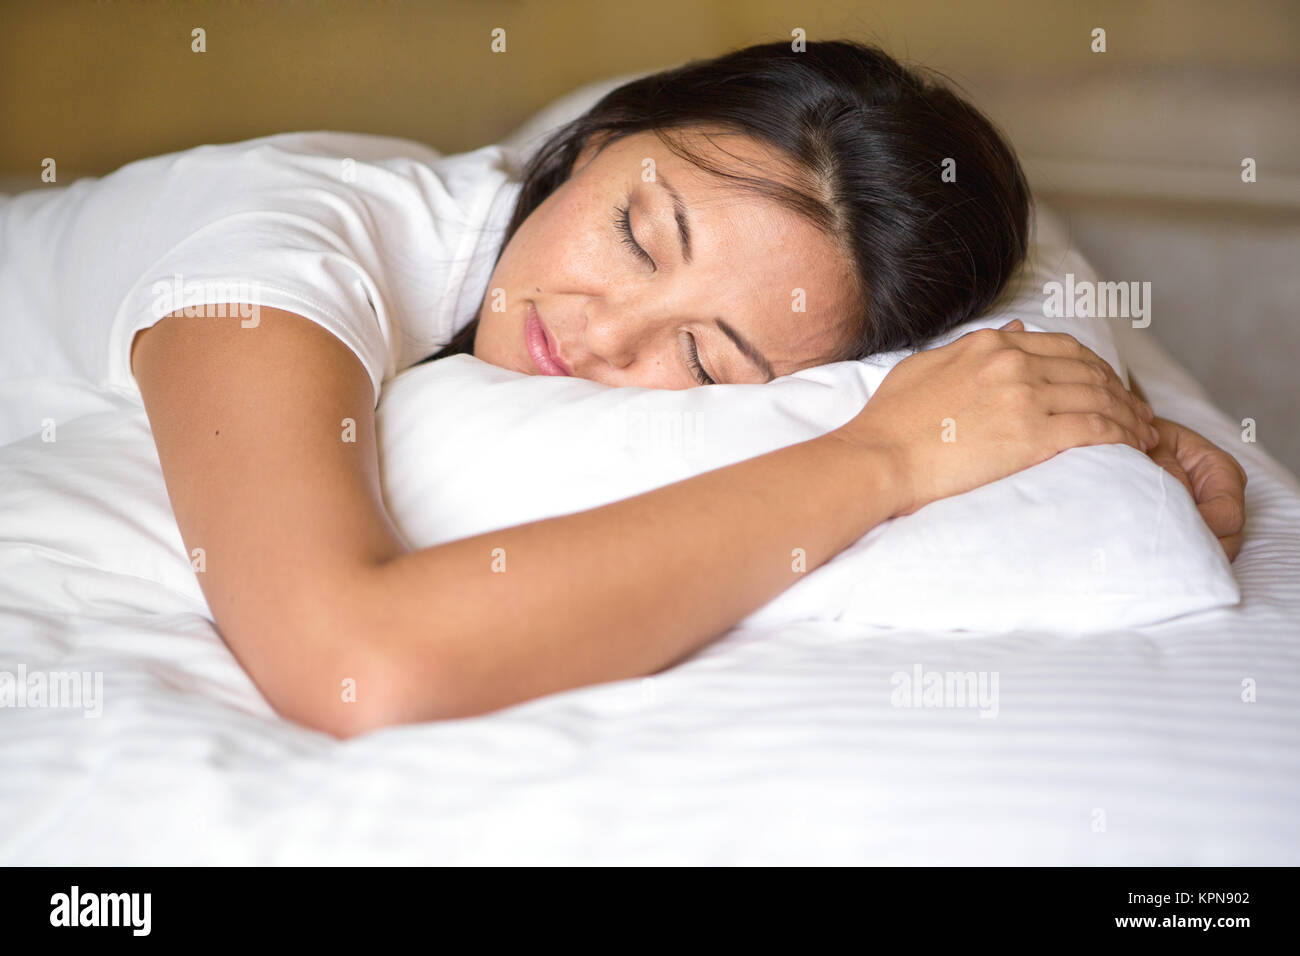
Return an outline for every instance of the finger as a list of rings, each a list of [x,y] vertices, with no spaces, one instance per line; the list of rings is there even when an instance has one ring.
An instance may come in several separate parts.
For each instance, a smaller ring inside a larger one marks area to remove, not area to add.
[[[1243,528],[1245,519],[1244,500],[1245,484],[1238,469],[1230,467],[1231,457],[1214,446],[1212,451],[1185,454],[1179,461],[1186,469],[1193,488],[1193,496],[1208,525],[1220,537],[1237,533]],[[1185,446],[1180,442],[1179,452]]]
[[[1195,494],[1191,480],[1182,466],[1178,461],[1167,444],[1159,443],[1155,448],[1151,449],[1148,453],[1152,460],[1178,480],[1187,491],[1189,496],[1195,501]]]
[[[1132,395],[1109,363],[1103,358],[1073,337],[1065,333],[1021,332],[1000,331],[999,335],[1009,344],[1024,351],[1047,357],[1070,358],[1096,365],[1098,381],[1104,380],[1127,395]],[[1152,421],[1155,416],[1148,405],[1133,395],[1131,399],[1144,421]]]
[[[1177,452],[1185,467],[1196,483],[1206,485],[1205,491],[1214,494],[1227,492],[1243,498],[1248,479],[1246,471],[1237,459],[1222,448],[1188,429],[1179,425],[1180,431]]]
[[[1155,415],[1150,406],[1124,387],[1112,370],[1104,362],[1079,359],[1037,355],[1033,359],[1035,369],[1041,373],[1044,381],[1063,383],[1090,383],[1107,385],[1135,408],[1136,413],[1144,422],[1155,423]]]
[[[1244,537],[1242,533],[1218,538],[1228,560],[1230,563],[1234,561],[1240,552]]]
[[[1075,447],[1114,443],[1127,445],[1143,452],[1143,447],[1132,431],[1114,419],[1097,412],[1068,412],[1049,416],[1048,423],[1053,442],[1058,452]]]
[[[1070,383],[1066,384],[1050,384],[1042,387],[1041,392],[1046,410],[1053,415],[1072,413],[1099,413],[1117,422],[1138,439],[1141,450],[1145,451],[1156,446],[1160,440],[1156,429],[1142,420],[1132,403],[1106,386],[1093,383]]]
[[[1078,358],[1032,354],[1030,357],[1031,367],[1041,375],[1041,380],[1058,383],[1094,384],[1107,384],[1110,380],[1100,363]]]
[[[1008,344],[1028,351],[1046,355],[1054,355],[1079,358],[1084,357],[1107,364],[1104,360],[1089,348],[1067,333],[1036,332],[1012,330],[1000,330],[1002,339]]]
[[[1206,524],[1221,542],[1230,560],[1234,559],[1241,547],[1245,520],[1245,505],[1244,494],[1247,477],[1243,468],[1233,456],[1198,433],[1176,423],[1161,418],[1159,425],[1162,435],[1168,437],[1161,445],[1162,450],[1167,448],[1186,472],[1198,510]]]
[[[1244,526],[1244,512],[1237,500],[1229,495],[1221,495],[1197,500],[1197,508],[1207,525],[1216,536],[1221,538],[1241,533]]]
[[[1134,429],[1139,436],[1150,439],[1150,445],[1154,446],[1160,438],[1153,425],[1155,417],[1150,407],[1127,390],[1115,376],[1107,375],[1102,363],[1087,360],[1049,356],[1034,356],[1034,368],[1044,381],[1062,384],[1089,384],[1104,388],[1130,409],[1133,416],[1141,421],[1142,425]],[[1075,410],[1083,411],[1091,409],[1080,408]]]
[[[1220,485],[1214,490],[1235,488],[1240,497],[1244,497],[1244,490],[1248,482],[1248,474],[1238,459],[1225,449],[1193,430],[1177,423],[1171,423],[1177,435],[1178,454],[1189,472],[1203,472],[1211,476],[1218,468],[1233,474],[1224,476],[1228,484]]]
[[[1000,330],[1022,331],[1025,329],[1022,321],[1018,319],[1014,319],[1000,327]]]

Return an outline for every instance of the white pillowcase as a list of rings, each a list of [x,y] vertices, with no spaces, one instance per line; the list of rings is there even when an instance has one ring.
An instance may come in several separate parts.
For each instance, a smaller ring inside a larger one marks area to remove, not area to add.
[[[388,383],[378,409],[382,475],[388,508],[412,547],[422,547],[606,504],[826,433],[857,415],[892,366],[909,353],[899,352],[801,371],[764,385],[723,385],[680,390],[613,388],[581,379],[524,375],[461,355],[409,369]],[[884,626],[984,630],[1027,628],[1080,631],[1155,623],[1175,616],[1237,603],[1240,595],[1229,565],[1184,488],[1146,456],[1125,445],[1073,449],[1031,469],[885,523],[745,619],[745,625],[775,625],[799,620],[836,619]],[[1068,331],[1126,375],[1104,320],[1043,318],[1043,283],[1073,271],[1077,280],[1097,278],[1085,260],[1070,248],[1059,222],[1040,208],[1031,259],[995,312],[947,333],[935,347],[979,327],[997,327],[1018,316],[1030,331]]]

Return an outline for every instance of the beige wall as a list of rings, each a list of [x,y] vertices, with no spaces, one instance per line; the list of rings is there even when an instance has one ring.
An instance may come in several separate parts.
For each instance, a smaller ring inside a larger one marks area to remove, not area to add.
[[[408,136],[450,152],[489,143],[554,96],[592,79],[716,54],[730,47],[789,37],[792,27],[803,27],[812,39],[844,35],[879,40],[893,53],[952,73],[978,93],[999,77],[1033,77],[1186,67],[1257,71],[1294,70],[1300,61],[1300,4],[1259,0],[1135,2],[912,0],[872,3],[855,0],[745,0],[633,0],[369,2],[162,2],[158,0],[3,0],[0,4],[0,115],[0,176],[29,175],[47,155],[57,159],[61,172],[99,174],[136,158],[208,142],[236,140],[284,130],[330,128]],[[1088,52],[1088,31],[1096,25],[1107,28],[1109,50],[1103,59]],[[507,53],[490,53],[489,30],[507,29]],[[190,30],[206,29],[207,53],[191,53]]]

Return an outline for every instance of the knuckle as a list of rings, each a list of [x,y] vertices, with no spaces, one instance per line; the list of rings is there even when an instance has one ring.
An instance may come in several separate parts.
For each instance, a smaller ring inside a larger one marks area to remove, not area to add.
[[[991,361],[999,371],[1007,374],[1014,375],[1024,370],[1028,362],[1028,357],[1023,351],[1017,348],[1006,348],[998,351],[993,354]]]
[[[998,391],[998,396],[1004,412],[1015,416],[1018,420],[1030,414],[1036,405],[1036,391],[1032,385],[1023,381],[1014,380],[1000,384]]]
[[[1228,523],[1229,527],[1229,534],[1239,534],[1244,530],[1245,520],[1244,514],[1238,509],[1232,513]]]
[[[1032,404],[1038,393],[1036,388],[1030,383],[1026,381],[1021,380],[1010,383],[1008,387],[1008,393],[1018,404],[1027,405]]]
[[[1245,520],[1245,513],[1243,503],[1239,500],[1234,499],[1230,501],[1226,510],[1226,521],[1230,529],[1230,533],[1235,533],[1241,531],[1244,526]]]

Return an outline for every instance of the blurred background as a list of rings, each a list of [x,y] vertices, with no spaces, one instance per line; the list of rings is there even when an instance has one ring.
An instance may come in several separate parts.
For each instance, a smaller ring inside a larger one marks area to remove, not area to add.
[[[1192,372],[1230,417],[1257,421],[1259,441],[1294,471],[1300,470],[1300,122],[1300,3],[1281,0],[1104,2],[865,0],[657,0],[653,3],[600,0],[267,1],[3,0],[0,5],[0,192],[41,187],[41,161],[56,159],[59,186],[155,154],[290,130],[331,129],[404,136],[452,153],[497,141],[557,97],[589,82],[714,55],[750,43],[785,40],[800,27],[810,40],[846,37],[874,41],[902,60],[940,70],[1004,129],[1019,151],[1038,198],[1062,213],[1103,280],[1152,282],[1152,334]],[[491,52],[492,29],[505,29],[506,52]],[[1242,160],[1256,161],[1257,182],[1242,182]],[[204,30],[205,53],[192,51],[194,29]],[[1092,51],[1097,28],[1105,30],[1105,53]]]

